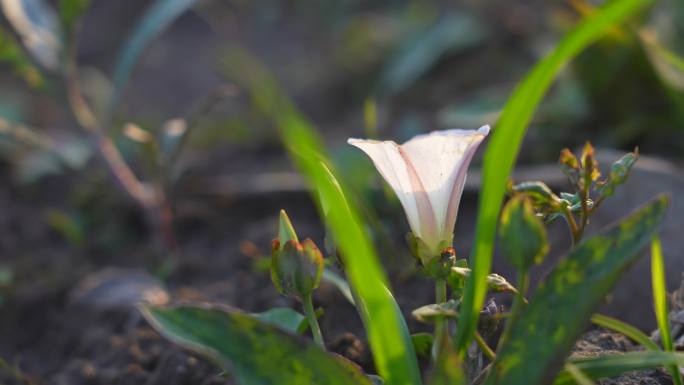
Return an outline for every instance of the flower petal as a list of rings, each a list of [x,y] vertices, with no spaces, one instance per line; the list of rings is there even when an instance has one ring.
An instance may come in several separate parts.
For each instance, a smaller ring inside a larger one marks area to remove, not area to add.
[[[348,143],[364,151],[371,159],[379,172],[397,195],[405,211],[411,229],[415,236],[434,238],[437,230],[437,225],[433,209],[422,185],[420,178],[399,145],[392,141],[365,140],[350,138]]]
[[[401,147],[415,169],[428,196],[438,224],[438,238],[435,242],[440,242],[449,238],[452,233],[468,167],[476,149],[489,132],[489,126],[484,126],[477,130],[462,130],[458,129],[439,131],[417,136],[405,143]],[[431,240],[425,240],[429,245]]]

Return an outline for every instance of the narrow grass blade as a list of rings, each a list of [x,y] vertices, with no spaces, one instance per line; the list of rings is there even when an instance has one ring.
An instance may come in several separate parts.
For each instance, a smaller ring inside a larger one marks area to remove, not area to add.
[[[375,363],[379,373],[388,385],[420,385],[421,378],[408,328],[399,308],[388,287],[388,282],[372,244],[363,226],[354,203],[346,200],[344,191],[327,162],[328,157],[324,143],[310,123],[299,113],[269,74],[259,63],[242,50],[234,48],[226,59],[230,78],[248,90],[256,107],[278,127],[285,147],[311,188],[321,200],[321,209],[339,247],[353,292],[368,335]]]
[[[595,379],[618,376],[630,371],[651,369],[671,365],[684,365],[684,353],[656,351],[642,351],[640,352],[630,352],[622,354],[613,354],[589,358],[575,359],[568,360],[570,363],[591,379]],[[553,383],[555,385],[575,385],[576,381],[569,372],[565,370],[560,372],[558,376]]]
[[[141,309],[144,316],[162,335],[179,345],[203,355],[213,360],[237,379],[241,385],[289,385],[310,384],[353,385],[358,384],[371,385],[371,383],[357,367],[322,350],[309,341],[287,333],[283,330],[244,313],[216,306],[194,306],[160,307],[146,306]]]
[[[197,0],[156,0],[150,7],[136,24],[131,35],[125,44],[118,57],[115,67],[113,77],[114,89],[110,105],[110,114],[114,113],[114,110],[118,104],[124,88],[140,56],[148,44],[194,4]]]
[[[638,329],[617,319],[607,316],[599,314],[594,314],[591,319],[591,322],[602,327],[622,334],[644,347],[650,350],[659,351],[661,350],[659,346],[648,337],[648,336]]]
[[[577,385],[595,385],[594,381],[593,381],[576,366],[571,363],[566,363],[565,368],[566,372],[572,377]]]
[[[593,312],[628,267],[638,259],[640,250],[647,245],[663,218],[669,200],[664,195],[656,199],[607,230],[587,240],[571,251],[556,267],[536,291],[524,313],[512,321],[510,337],[498,353],[489,383],[512,385],[547,384],[551,382],[577,339],[583,332]]]
[[[323,272],[322,277],[323,280],[335,286],[342,294],[351,304],[355,304],[355,303],[351,289],[347,281],[332,270],[326,268]]]
[[[654,307],[659,330],[662,343],[665,351],[674,351],[674,347],[669,324],[669,316],[667,292],[664,265],[661,243],[659,238],[656,234],[651,241],[651,262],[652,284]],[[677,365],[669,368],[674,381],[675,385],[682,385],[682,377]]]
[[[517,87],[509,99],[493,132],[484,157],[482,187],[479,204],[475,243],[471,256],[472,278],[467,282],[456,341],[458,350],[462,352],[468,345],[474,333],[481,307],[484,302],[487,288],[486,277],[490,271],[498,216],[504,196],[506,182],[515,162],[523,136],[537,106],[563,66],[581,51],[599,38],[612,26],[625,20],[652,2],[652,0],[623,0],[609,2],[590,17],[586,18],[567,34],[552,52],[539,62]]]

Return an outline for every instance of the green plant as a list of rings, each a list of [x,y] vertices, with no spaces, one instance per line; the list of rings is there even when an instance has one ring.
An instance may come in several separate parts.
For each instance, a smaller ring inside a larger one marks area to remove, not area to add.
[[[460,196],[459,183],[448,182],[448,199],[438,199],[426,181],[428,168],[416,167],[415,152],[408,154],[405,147],[429,139],[433,149],[458,150],[459,161],[439,169],[457,181],[466,174],[467,160],[487,132],[446,132],[427,135],[401,146],[391,142],[353,142],[369,154],[393,189],[398,193],[413,233],[409,238],[410,247],[428,275],[435,279],[437,302],[413,311],[419,320],[437,324],[432,338],[433,368],[430,384],[502,383],[509,384],[591,383],[591,379],[620,374],[626,371],[684,363],[681,353],[650,351],[577,360],[568,358],[570,350],[592,316],[596,307],[655,234],[667,208],[668,198],[659,196],[605,231],[587,238],[583,230],[595,205],[588,192],[593,185],[597,193],[607,197],[626,177],[632,164],[619,163],[609,177],[596,185],[598,175],[588,147],[581,162],[563,163],[577,178],[575,197],[555,197],[548,187],[534,190],[519,188],[502,213],[499,233],[503,250],[520,277],[517,288],[489,270],[507,180],[514,163],[522,137],[536,107],[559,70],[571,58],[613,26],[646,6],[649,1],[627,0],[608,3],[571,32],[551,54],[541,61],[517,88],[494,129],[485,154],[484,175],[476,239],[470,262],[457,258],[451,240],[452,224],[451,217]],[[345,183],[337,178],[324,144],[311,124],[300,114],[260,64],[237,48],[226,60],[243,88],[249,91],[255,106],[278,127],[284,146],[318,198],[320,212],[330,230],[349,283],[334,274],[333,282],[347,293],[364,322],[379,377],[366,376],[357,366],[322,349],[315,316],[311,316],[310,296],[320,278],[326,279],[313,246],[297,248],[298,238],[289,221],[282,220],[271,266],[273,277],[282,292],[301,298],[318,346],[308,340],[266,324],[235,309],[187,305],[178,307],[142,307],[144,315],[161,333],[177,343],[211,357],[244,384],[361,383],[379,382],[416,385],[422,383],[414,347],[431,340],[424,335],[412,337],[393,297],[375,250],[361,223],[355,201],[347,199]],[[580,227],[570,229],[576,243],[543,283],[528,296],[527,271],[542,260],[548,247],[541,215],[565,214],[566,209],[580,214]],[[497,306],[483,306],[488,291],[503,291],[515,294],[515,304],[509,314],[502,314]],[[487,345],[486,335],[503,318],[507,318],[506,330],[496,349]],[[636,340],[649,340],[623,324],[596,315],[593,320],[630,333]],[[544,212],[547,206],[537,204],[535,192],[549,195],[562,211]],[[285,270],[280,266],[279,253],[288,253],[292,261]],[[474,145],[460,142],[465,138],[478,142]],[[467,349],[474,340],[480,349]],[[428,152],[425,161],[435,161]],[[280,245],[291,243],[289,251]],[[399,170],[406,175],[391,175]]]

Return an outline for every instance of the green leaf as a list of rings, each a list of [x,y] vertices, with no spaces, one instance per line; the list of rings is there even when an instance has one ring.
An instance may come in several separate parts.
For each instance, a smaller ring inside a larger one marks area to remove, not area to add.
[[[497,220],[506,188],[506,182],[511,172],[517,156],[523,136],[537,106],[564,65],[581,51],[599,38],[612,26],[623,21],[636,13],[652,2],[652,0],[624,0],[609,2],[590,17],[586,18],[567,34],[552,52],[539,62],[517,87],[509,99],[499,120],[491,136],[484,158],[482,184],[476,229],[476,238],[471,255],[473,275],[466,286],[457,335],[455,341],[460,352],[468,346],[476,327],[480,310],[484,302],[486,293],[486,277],[491,268]]]
[[[651,256],[652,288],[655,313],[662,343],[665,351],[674,351],[674,347],[670,329],[669,320],[668,300],[665,275],[665,266],[660,239],[657,235],[654,235],[651,242]],[[669,367],[672,376],[676,385],[682,385],[682,379],[681,374],[677,366]]]
[[[226,61],[230,78],[249,91],[256,107],[279,128],[284,146],[314,192],[318,194],[325,212],[319,206],[319,212],[324,215],[326,222],[338,244],[348,278],[353,287],[358,309],[365,326],[378,372],[388,385],[420,385],[422,380],[406,323],[397,304],[388,288],[388,281],[366,230],[360,219],[359,212],[354,203],[346,199],[343,187],[328,164],[329,157],[322,139],[308,121],[299,113],[266,70],[255,60],[242,50],[234,47]]]
[[[541,220],[536,214],[531,200],[522,194],[516,194],[505,206],[502,213],[499,231],[500,243],[507,261],[519,271],[527,271],[534,265],[541,263],[549,248],[546,230]]]
[[[114,110],[118,104],[124,88],[140,56],[149,43],[171,25],[175,20],[192,6],[197,0],[158,0],[147,9],[145,13],[137,22],[131,34],[119,55],[115,67],[113,77],[114,89],[110,105],[110,113],[114,113]]]
[[[684,354],[672,352],[654,351],[642,351],[640,352],[630,352],[622,354],[612,354],[595,357],[569,360],[569,362],[581,371],[589,378],[595,379],[618,376],[627,372],[638,370],[652,369],[667,365],[684,365]],[[571,374],[566,371],[561,371],[553,383],[555,385],[573,385],[576,383]]]
[[[455,319],[458,315],[458,310],[459,302],[452,299],[444,303],[424,305],[412,311],[412,314],[418,321],[428,323],[434,322],[439,319]]]
[[[308,325],[306,318],[304,315],[290,308],[284,307],[276,307],[268,310],[264,312],[251,314],[256,318],[263,322],[277,327],[285,331],[292,333],[302,333],[307,329]]]
[[[544,384],[550,382],[577,339],[583,331],[594,309],[611,289],[625,270],[638,258],[640,249],[646,245],[662,220],[668,203],[666,196],[660,196],[616,225],[584,242],[570,252],[557,266],[539,287],[523,313],[512,322],[510,338],[498,354],[490,382],[511,385]]]
[[[327,282],[331,284],[337,288],[342,294],[351,304],[355,304],[355,303],[351,289],[347,281],[332,270],[325,268],[322,275],[322,280]]]
[[[143,306],[141,310],[146,319],[163,335],[177,344],[210,358],[223,367],[243,385],[268,385],[330,384],[337,385],[372,384],[351,362],[336,357],[322,350],[307,340],[289,334],[250,315],[216,306],[193,306],[163,307]]]
[[[19,36],[25,48],[40,65],[49,70],[54,71],[58,69],[61,46],[61,39],[62,33],[55,10],[45,0],[0,0],[0,5],[6,18]]]
[[[626,323],[611,317],[599,314],[594,314],[590,321],[597,325],[622,334],[648,349],[658,351],[660,350],[659,346],[648,337],[648,336],[638,329]]]
[[[430,356],[433,343],[433,335],[429,333],[416,333],[411,335],[411,337],[413,344],[417,357],[425,358],[429,358]]]

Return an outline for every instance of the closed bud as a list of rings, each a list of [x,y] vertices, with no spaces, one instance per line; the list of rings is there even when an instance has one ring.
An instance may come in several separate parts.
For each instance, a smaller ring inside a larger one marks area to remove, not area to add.
[[[598,166],[598,162],[595,158],[594,149],[590,142],[587,142],[583,150],[581,158],[580,179],[580,189],[584,191],[588,191],[593,182],[597,180],[600,176],[600,172]]]
[[[280,293],[289,296],[303,298],[311,294],[319,285],[324,266],[323,257],[319,249],[310,238],[300,243],[294,228],[285,211],[281,209],[279,223],[278,238],[272,241],[271,274],[272,281]]]
[[[293,240],[287,241],[282,247],[278,241],[273,242],[274,248],[272,253],[271,268],[271,277],[275,286],[282,295],[304,298],[312,293],[319,285],[324,266],[322,254],[312,240],[306,239],[303,243],[299,243]]]
[[[562,172],[567,176],[570,181],[572,185],[578,185],[579,181],[579,162],[575,156],[569,149],[565,148],[561,152],[559,160]]]
[[[505,206],[502,213],[499,234],[502,249],[509,262],[517,269],[523,271],[527,271],[532,265],[540,263],[548,251],[548,247],[546,230],[542,222],[535,214],[531,201],[526,197],[522,195],[515,195]]]

